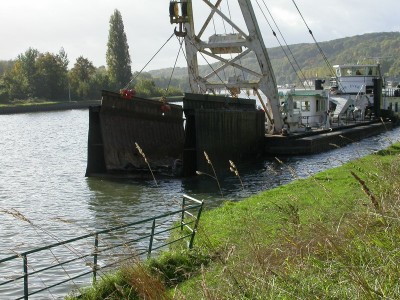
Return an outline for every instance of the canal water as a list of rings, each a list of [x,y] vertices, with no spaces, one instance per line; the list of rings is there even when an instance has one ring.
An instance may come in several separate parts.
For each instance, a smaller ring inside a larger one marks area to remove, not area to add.
[[[116,180],[108,180],[96,178],[85,178],[87,150],[88,110],[70,110],[68,111],[6,115],[0,115],[0,253],[0,259],[30,249],[85,234],[89,232],[143,219],[179,209],[181,195],[185,193],[196,198],[205,200],[206,208],[216,207],[224,201],[238,201],[252,194],[290,182],[295,178],[302,178],[323,170],[338,166],[348,161],[381,149],[400,139],[400,128],[323,154],[284,159],[284,165],[273,159],[242,164],[236,163],[244,185],[243,189],[238,178],[228,171],[220,178],[221,192],[214,180],[205,175],[183,180],[171,179],[158,179],[156,184],[152,181]],[[2,294],[0,287],[0,298],[5,299],[13,292]]]

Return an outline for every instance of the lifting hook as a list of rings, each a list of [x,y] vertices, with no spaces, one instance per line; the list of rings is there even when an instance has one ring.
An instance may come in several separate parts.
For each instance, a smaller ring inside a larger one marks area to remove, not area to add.
[[[174,32],[176,36],[181,37],[185,37],[187,35],[187,31],[184,29],[183,28],[183,23],[179,23],[179,30],[178,32],[175,26]]]

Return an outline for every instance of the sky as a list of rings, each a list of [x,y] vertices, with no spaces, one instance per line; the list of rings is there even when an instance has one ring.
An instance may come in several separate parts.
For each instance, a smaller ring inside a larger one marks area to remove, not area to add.
[[[172,34],[175,26],[169,23],[169,0],[11,0],[0,0],[0,60],[14,59],[29,48],[33,48],[43,52],[58,53],[62,47],[67,52],[71,68],[79,55],[87,58],[97,67],[105,65],[110,16],[117,8],[121,13],[129,46],[133,71],[141,70]],[[400,31],[399,8],[398,0],[340,0],[330,1],[296,0],[297,5],[317,41],[320,42],[373,32],[387,32]],[[261,5],[269,23],[274,24],[264,5],[268,8],[288,44],[305,43],[313,43],[312,39],[292,0],[252,0],[263,36],[264,42],[267,48],[274,47],[279,45],[256,2]],[[179,41],[174,37],[148,65],[145,71],[173,66],[179,50]],[[194,22],[204,21],[210,9],[201,0],[193,0],[195,13]],[[224,13],[240,20],[239,9],[235,0],[223,0]],[[185,63],[181,55],[176,65],[184,67]],[[217,28],[222,28],[222,21],[216,19],[214,23]],[[195,29],[197,30],[202,26],[195,23]],[[217,0],[210,0],[213,4]]]

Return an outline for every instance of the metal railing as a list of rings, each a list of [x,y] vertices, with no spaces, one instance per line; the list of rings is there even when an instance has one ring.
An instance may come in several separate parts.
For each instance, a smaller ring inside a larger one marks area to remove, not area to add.
[[[203,206],[203,202],[183,194],[181,209],[143,220],[99,231],[20,253],[0,260],[0,292],[7,294],[6,299],[27,299],[32,296],[46,291],[53,295],[51,289],[69,283],[73,283],[67,290],[75,289],[81,285],[90,283],[90,276],[95,283],[98,273],[108,271],[122,262],[137,257],[150,257],[152,253],[161,248],[188,238],[187,247],[192,248]],[[180,229],[182,233],[174,239],[170,238],[169,232]],[[36,279],[33,285],[29,279]],[[12,274],[4,275],[11,270]],[[21,268],[22,262],[22,271],[16,271]]]
[[[400,88],[388,88],[384,90],[383,91],[383,96],[388,97],[400,97]]]
[[[370,116],[356,116],[349,113],[341,113],[343,114],[332,115],[328,115],[330,122],[331,128],[335,127],[351,125],[367,122],[371,120]],[[299,123],[307,129],[311,130],[311,128],[320,128],[325,126],[326,120],[322,116],[318,115],[314,115],[310,116],[300,116]],[[315,121],[316,118],[320,118],[318,122]]]

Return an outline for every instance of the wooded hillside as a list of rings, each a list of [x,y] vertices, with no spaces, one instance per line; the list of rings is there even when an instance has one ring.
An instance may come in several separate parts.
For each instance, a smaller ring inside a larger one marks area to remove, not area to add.
[[[384,32],[382,33],[372,33],[338,39],[326,42],[321,42],[319,44],[331,65],[341,64],[372,63],[380,62],[383,74],[389,79],[400,78],[400,32]],[[329,70],[325,63],[317,47],[314,43],[305,43],[301,44],[289,45],[291,51],[306,78],[311,79],[317,77],[323,78],[330,77]],[[278,84],[294,83],[298,83],[299,80],[289,61],[281,47],[277,47],[267,49],[269,54]],[[181,86],[187,87],[187,68],[176,68],[173,77],[182,81]],[[149,72],[154,78],[167,77],[171,75],[172,68],[154,70]],[[256,66],[256,62],[255,58],[242,59],[242,65],[252,66]],[[202,66],[199,71],[204,74],[210,70],[210,66]],[[296,65],[291,56],[292,65]],[[289,55],[290,53],[286,47],[285,50]]]

